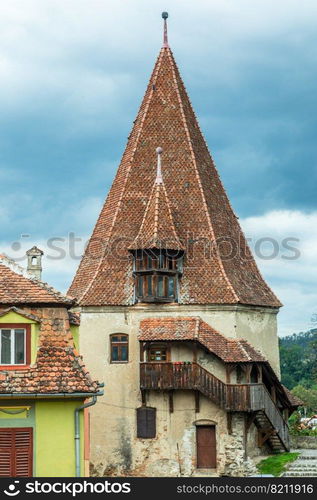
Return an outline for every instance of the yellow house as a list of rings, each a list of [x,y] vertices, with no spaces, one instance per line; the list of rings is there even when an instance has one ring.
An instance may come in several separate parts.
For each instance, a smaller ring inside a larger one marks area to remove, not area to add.
[[[92,381],[76,349],[76,342],[79,317],[68,310],[75,304],[72,299],[63,295],[31,275],[5,256],[0,256],[0,476],[19,477],[31,476],[40,477],[68,477],[89,475],[89,448],[88,407],[96,403],[97,396],[101,393],[97,382]]]

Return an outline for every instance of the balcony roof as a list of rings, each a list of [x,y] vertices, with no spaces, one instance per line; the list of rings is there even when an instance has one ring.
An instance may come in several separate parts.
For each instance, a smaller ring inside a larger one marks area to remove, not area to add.
[[[140,324],[140,331],[139,340],[144,341],[183,341],[190,340],[199,342],[205,348],[226,363],[237,362],[267,362],[267,360],[260,352],[255,349],[244,339],[231,339],[226,337],[205,322],[199,317],[157,317],[142,320]]]

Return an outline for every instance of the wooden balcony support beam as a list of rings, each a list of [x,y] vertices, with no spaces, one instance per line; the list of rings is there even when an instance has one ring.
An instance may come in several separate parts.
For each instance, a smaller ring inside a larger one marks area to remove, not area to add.
[[[142,406],[146,406],[146,391],[143,389],[141,389],[141,394]]]
[[[233,434],[232,433],[232,414],[229,410],[227,413],[227,430],[229,435]]]
[[[195,392],[195,412],[198,413],[200,412],[200,393],[197,389]]]
[[[275,429],[269,428],[271,429],[263,429],[259,431],[258,436],[258,443],[259,447],[262,447],[268,439],[272,437],[272,436],[277,433],[273,430]]]
[[[174,395],[174,391],[170,390],[169,392],[168,390],[169,406],[169,412],[172,413],[174,412],[174,401],[173,397]]]

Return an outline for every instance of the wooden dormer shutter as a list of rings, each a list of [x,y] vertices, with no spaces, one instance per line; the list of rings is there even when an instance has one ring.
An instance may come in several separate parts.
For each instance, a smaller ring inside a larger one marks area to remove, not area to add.
[[[4,428],[0,430],[0,477],[32,477],[33,450],[33,428]]]
[[[156,408],[148,407],[142,406],[144,407],[137,408],[137,438],[156,438]]]

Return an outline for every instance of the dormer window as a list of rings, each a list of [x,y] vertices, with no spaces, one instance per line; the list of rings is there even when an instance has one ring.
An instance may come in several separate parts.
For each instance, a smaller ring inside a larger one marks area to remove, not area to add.
[[[178,281],[182,271],[183,252],[178,251],[158,250],[137,250],[134,254],[134,270],[136,298],[138,302],[173,302],[177,301],[178,295]]]

